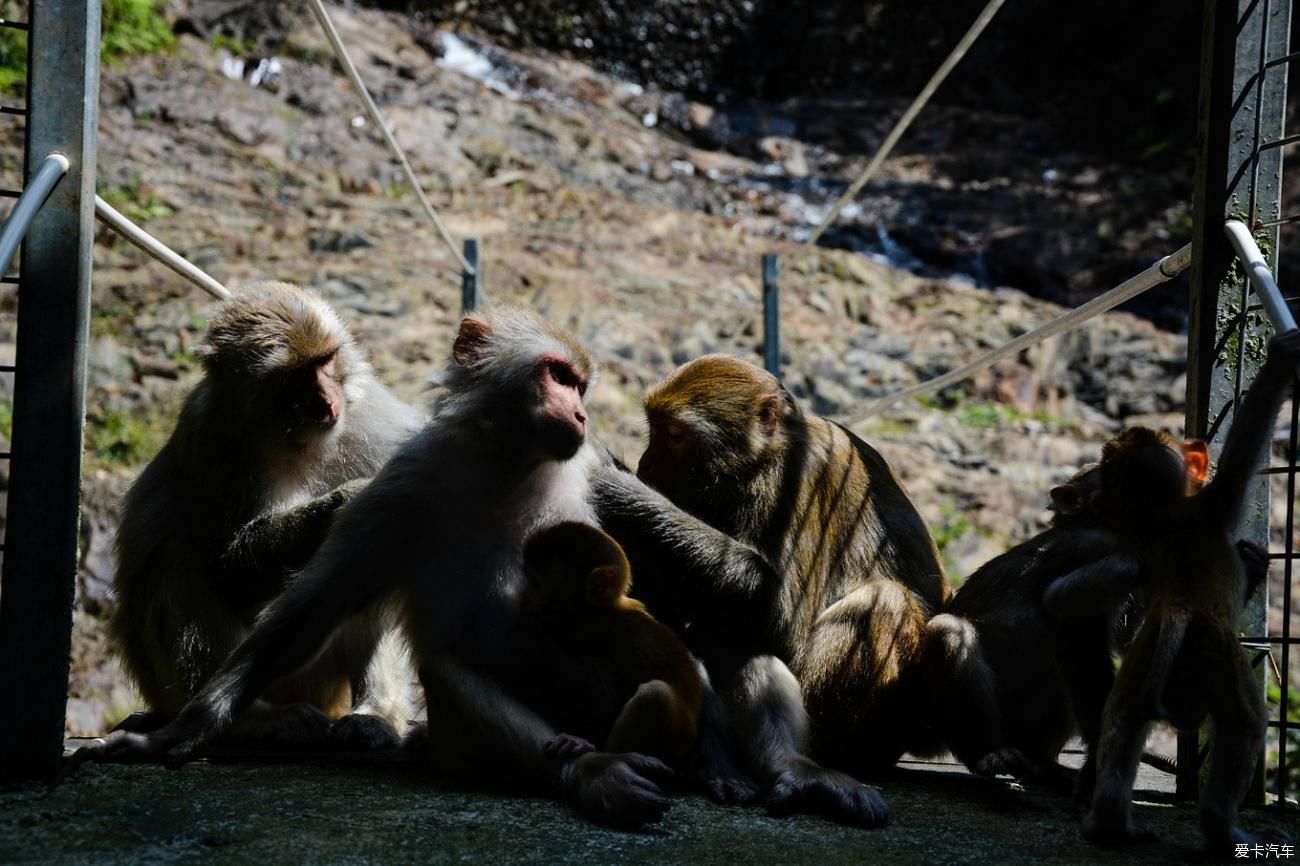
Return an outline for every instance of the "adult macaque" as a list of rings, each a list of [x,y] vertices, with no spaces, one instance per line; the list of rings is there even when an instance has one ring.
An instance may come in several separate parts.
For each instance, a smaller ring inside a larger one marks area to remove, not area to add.
[[[594,371],[589,355],[576,341],[525,311],[501,311],[485,318],[469,316],[461,324],[432,418],[337,515],[327,539],[306,567],[266,609],[250,635],[171,724],[149,735],[119,732],[87,753],[96,758],[186,760],[200,745],[229,728],[235,718],[273,683],[307,664],[349,618],[391,602],[397,606],[417,661],[429,711],[428,738],[435,764],[443,770],[501,787],[564,797],[592,818],[617,827],[635,827],[661,818],[670,805],[661,787],[672,773],[662,762],[644,755],[590,752],[552,762],[545,748],[557,732],[480,671],[512,663],[510,639],[524,582],[522,545],[536,530],[564,521],[596,522],[588,500],[589,478],[604,456],[588,443],[583,399]]]
[[[922,714],[938,720],[940,741],[919,751],[929,754],[944,745],[978,775],[1010,774],[1038,780],[1065,776],[1056,759],[1062,747],[1076,733],[1095,745],[1103,705],[1113,679],[1110,609],[1074,615],[1068,623],[1055,622],[1043,608],[1043,594],[1052,581],[1082,565],[1103,559],[1116,550],[1116,536],[1103,525],[1096,506],[1099,478],[1095,463],[1051,491],[1053,518],[1050,528],[978,568],[926,628],[926,667],[930,677],[928,706]]]
[[[803,412],[775,377],[739,359],[712,355],[686,364],[644,400],[651,437],[637,475],[667,499],[616,473],[602,473],[594,487],[596,508],[603,526],[625,546],[638,578],[638,594],[655,615],[677,629],[693,652],[703,660],[730,705],[736,739],[775,812],[810,811],[868,827],[886,823],[889,810],[878,792],[841,773],[823,768],[806,755],[814,733],[817,753],[835,765],[866,772],[893,765],[911,736],[910,690],[924,678],[912,672],[920,658],[924,625],[949,593],[933,541],[908,497],[881,456],[842,427]]]
[[[590,741],[601,743],[607,752],[643,752],[678,767],[696,742],[704,686],[694,660],[674,632],[654,619],[640,602],[626,596],[632,577],[627,558],[615,540],[593,525],[567,521],[537,532],[525,543],[523,565],[527,581],[521,600],[521,627],[545,641],[553,642],[570,661],[533,674],[527,662],[520,665],[538,693],[535,701],[525,701],[566,735],[551,747],[569,754],[595,750]]]
[[[201,691],[294,570],[305,564],[324,538],[338,507],[421,425],[421,415],[398,400],[376,377],[335,312],[318,296],[285,283],[265,282],[252,285],[220,310],[198,352],[205,374],[186,400],[172,435],[127,493],[117,538],[116,608],[109,625],[113,644],[150,708],[122,724],[139,731],[166,722]],[[265,691],[267,703],[245,717],[237,734],[242,741],[318,742],[332,718],[343,717],[333,737],[358,746],[394,745],[409,715],[409,673],[396,641],[383,641],[386,618],[378,611],[349,621],[316,661]]]
[[[1247,488],[1267,452],[1275,416],[1300,360],[1300,329],[1273,337],[1266,362],[1239,407],[1226,439],[1215,478],[1195,495],[1186,495],[1203,484],[1209,467],[1208,450],[1203,442],[1177,443],[1165,435],[1141,428],[1126,431],[1105,447],[1101,464],[1101,509],[1121,541],[1114,568],[1122,574],[1136,563],[1147,599],[1147,614],[1123,661],[1106,705],[1098,751],[1096,789],[1084,826],[1085,837],[1105,845],[1131,842],[1150,837],[1132,821],[1132,787],[1151,721],[1164,719],[1183,729],[1197,729],[1208,715],[1213,731],[1213,754],[1199,805],[1202,830],[1213,854],[1226,855],[1233,844],[1253,844],[1258,838],[1236,826],[1236,812],[1250,785],[1267,723],[1262,696],[1236,632],[1247,580],[1233,537],[1242,515]],[[1056,592],[1066,596],[1113,596],[1114,572],[1096,567],[1067,574]]]

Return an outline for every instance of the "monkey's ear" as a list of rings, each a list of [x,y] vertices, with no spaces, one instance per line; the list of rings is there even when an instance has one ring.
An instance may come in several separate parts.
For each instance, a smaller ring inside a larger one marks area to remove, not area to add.
[[[453,346],[452,354],[453,360],[457,365],[464,367],[472,366],[485,358],[491,335],[490,326],[483,320],[473,316],[468,316],[463,319]]]
[[[1209,461],[1208,445],[1202,440],[1188,440],[1181,444],[1181,451],[1185,462],[1188,482],[1194,489],[1198,489],[1205,484],[1208,475]]]
[[[770,437],[775,434],[779,426],[784,406],[784,402],[779,392],[760,397],[756,406],[756,410],[761,433],[766,437]]]
[[[595,567],[588,575],[587,584],[587,600],[593,607],[613,607],[623,590],[623,583],[619,569],[611,565]]]
[[[1051,489],[1050,494],[1052,509],[1060,514],[1071,514],[1076,513],[1081,509],[1082,499],[1078,487],[1070,482]]]

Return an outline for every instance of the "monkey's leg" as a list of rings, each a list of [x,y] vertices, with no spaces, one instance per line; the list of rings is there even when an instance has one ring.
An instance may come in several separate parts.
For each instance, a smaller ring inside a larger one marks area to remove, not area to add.
[[[1083,806],[1091,802],[1096,781],[1097,747],[1101,734],[1105,703],[1114,686],[1115,675],[1109,648],[1105,639],[1105,624],[1098,622],[1067,630],[1061,642],[1057,657],[1070,701],[1071,708],[1079,733],[1086,745],[1085,761],[1075,781],[1074,797],[1076,804]]]
[[[820,815],[842,823],[870,828],[885,826],[889,819],[889,808],[878,790],[865,785],[846,774],[823,767],[807,756],[809,721],[797,680],[783,662],[772,656],[756,656],[739,670],[726,694],[736,743],[740,744],[751,773],[768,791],[767,806],[774,815],[803,813]]]
[[[325,686],[341,683],[349,684],[350,704],[331,713],[336,718],[330,730],[336,745],[346,749],[369,750],[394,748],[398,746],[411,714],[411,667],[407,648],[397,630],[388,627],[389,617],[382,605],[349,620],[334,636],[327,650],[302,676],[312,677]]]
[[[922,638],[925,620],[913,594],[905,585],[893,580],[873,580],[854,590],[819,614],[807,645],[795,660],[807,707],[816,729],[816,752],[833,765],[872,772],[893,767],[919,728],[903,680],[905,673],[920,673]]]
[[[1200,803],[1200,818],[1203,832],[1212,853],[1227,855],[1237,843],[1253,844],[1261,839],[1236,826],[1237,808],[1248,792],[1259,756],[1266,726],[1266,712],[1262,695],[1248,659],[1235,635],[1226,629],[1199,628],[1189,632],[1188,642],[1204,640],[1207,648],[1202,657],[1217,660],[1219,671],[1209,670],[1195,682],[1177,683],[1184,688],[1209,688],[1213,743],[1209,769]]]
[[[758,786],[737,768],[728,731],[727,711],[720,697],[712,687],[706,669],[697,662],[704,686],[699,717],[698,732],[694,745],[684,760],[682,772],[713,801],[719,803],[750,803],[758,797]]]
[[[999,774],[1036,775],[1027,758],[1004,743],[1001,718],[995,693],[996,677],[983,657],[976,628],[967,619],[950,614],[941,614],[925,625],[923,649],[927,683],[935,706],[941,717],[941,734],[950,751],[977,775],[990,776]]]
[[[661,761],[642,755],[588,752],[556,765],[546,756],[546,746],[556,734],[540,717],[508,696],[500,687],[444,654],[420,664],[420,678],[426,691],[429,713],[427,728],[433,763],[436,769],[463,779],[477,780],[502,788],[546,795],[557,791],[593,821],[624,829],[633,829],[661,819],[671,804],[661,788],[673,774]]]
[[[1102,728],[1097,749],[1097,774],[1092,806],[1083,823],[1083,835],[1090,840],[1103,844],[1119,844],[1150,840],[1154,836],[1137,828],[1132,818],[1132,791],[1152,718],[1157,711],[1173,659],[1182,643],[1187,620],[1180,611],[1152,610],[1128,651],[1104,708]]]
[[[605,743],[604,750],[608,752],[637,752],[658,758],[673,766],[678,764],[694,741],[695,733],[694,723],[670,686],[664,680],[651,680],[640,685],[635,693],[624,705]]]

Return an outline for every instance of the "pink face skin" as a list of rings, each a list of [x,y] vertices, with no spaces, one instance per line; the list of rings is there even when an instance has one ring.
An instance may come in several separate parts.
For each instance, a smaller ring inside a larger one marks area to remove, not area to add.
[[[318,395],[322,412],[322,422],[327,426],[333,426],[341,416],[344,404],[342,387],[336,378],[337,356],[330,356],[324,363],[320,363],[316,368],[315,376]]]
[[[587,417],[583,401],[588,382],[579,376],[567,359],[556,356],[543,356],[538,362],[538,383],[540,398],[536,412],[539,429],[546,439],[549,452],[558,459],[566,459],[574,455],[585,441]]]

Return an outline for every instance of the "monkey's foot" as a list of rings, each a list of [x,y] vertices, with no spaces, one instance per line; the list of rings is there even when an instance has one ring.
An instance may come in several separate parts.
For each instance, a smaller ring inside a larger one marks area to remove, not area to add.
[[[330,737],[337,747],[348,750],[365,751],[372,751],[398,748],[402,742],[402,737],[388,720],[378,716],[366,713],[352,713],[335,720],[330,728]]]
[[[1156,834],[1133,823],[1131,819],[1117,811],[1107,810],[1101,811],[1095,806],[1084,818],[1082,828],[1082,835],[1089,841],[1102,846],[1119,846],[1150,843],[1157,840]]]
[[[587,817],[598,823],[624,830],[635,830],[647,824],[659,822],[668,810],[671,802],[663,791],[673,777],[672,770],[659,760],[635,753],[613,754],[591,751],[564,765],[557,776],[557,783],[565,798]]]
[[[793,814],[809,814],[821,816],[842,824],[867,828],[879,828],[888,824],[890,817],[888,805],[878,789],[867,786],[847,774],[825,768],[804,758],[778,775],[768,795],[766,803],[769,813],[775,816],[785,816]]]
[[[589,741],[578,736],[566,734],[558,734],[550,739],[544,746],[544,752],[550,760],[562,763],[567,763],[585,754],[596,751],[595,745]]]
[[[693,784],[713,802],[726,805],[747,805],[757,800],[759,795],[759,787],[751,778],[737,774],[722,774],[700,770],[693,775]]]
[[[1041,769],[1018,749],[1004,748],[986,754],[969,767],[974,774],[984,777],[993,777],[999,775],[1012,776],[1021,779],[1037,780],[1043,776]]]
[[[332,744],[331,721],[328,715],[310,704],[300,703],[290,705],[248,710],[226,740],[237,742],[260,748],[327,749]]]

